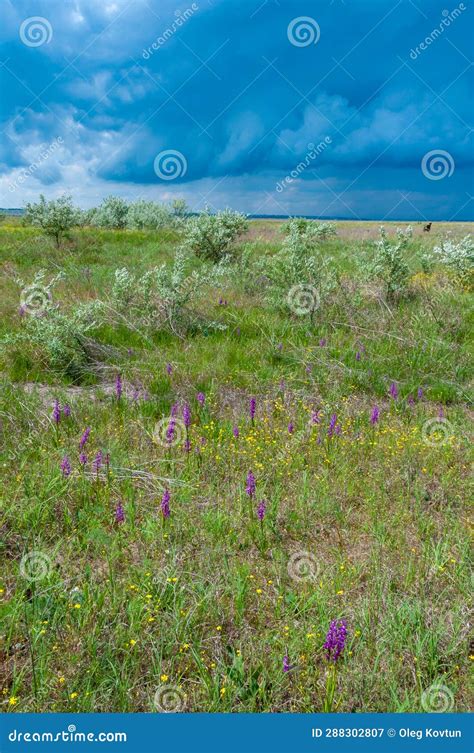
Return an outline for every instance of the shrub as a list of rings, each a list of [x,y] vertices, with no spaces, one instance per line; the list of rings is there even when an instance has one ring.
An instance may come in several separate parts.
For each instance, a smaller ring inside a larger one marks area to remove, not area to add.
[[[124,229],[127,225],[127,218],[129,210],[129,205],[122,197],[108,196],[102,202],[96,210],[91,214],[91,218],[94,225],[107,228],[116,229]]]
[[[27,203],[24,218],[25,223],[40,227],[46,235],[54,238],[57,247],[59,248],[62,240],[68,233],[71,228],[79,222],[79,211],[73,206],[71,196],[64,195],[55,200],[47,201],[41,193],[39,203]]]
[[[449,238],[444,239],[440,246],[436,246],[433,250],[434,258],[448,267],[460,283],[467,288],[472,287],[473,281],[474,259],[474,242],[471,235],[467,235],[459,241],[456,242]]]
[[[21,309],[23,326],[19,331],[5,336],[0,343],[4,349],[20,345],[25,352],[32,351],[35,360],[44,362],[45,366],[77,380],[81,379],[92,364],[93,358],[92,342],[86,334],[95,327],[100,315],[101,305],[98,301],[77,306],[69,312],[60,311],[59,306],[53,302],[52,290],[62,275],[58,275],[46,283],[44,271],[39,271],[28,286],[20,279],[15,280],[22,288],[22,305]]]
[[[126,268],[116,270],[110,301],[113,310],[134,326],[145,327],[153,330],[168,329],[177,335],[195,327],[218,327],[215,323],[205,322],[191,311],[190,305],[198,296],[203,287],[214,284],[224,275],[226,268],[224,264],[206,267],[188,273],[189,259],[186,252],[182,249],[177,251],[172,266],[164,264],[150,270],[141,276],[136,276]]]
[[[248,222],[246,216],[228,209],[212,215],[207,208],[203,213],[188,220],[184,229],[184,246],[200,258],[209,260],[216,263],[231,255],[232,245],[236,238],[248,229]]]
[[[304,218],[294,218],[286,222],[282,227],[282,232],[286,234],[294,233],[296,226],[301,234],[307,241],[311,239],[317,242],[337,235],[337,229],[335,223],[329,222],[323,222],[311,221]]]
[[[156,229],[172,225],[175,219],[171,208],[165,205],[150,201],[140,200],[129,205],[127,217],[127,227],[131,229]]]
[[[373,261],[365,268],[370,276],[381,279],[385,287],[385,292],[388,299],[393,301],[398,297],[406,295],[410,270],[405,258],[405,252],[413,233],[412,227],[408,226],[405,230],[397,228],[396,233],[396,242],[392,242],[388,239],[385,228],[380,226],[380,239],[375,242],[375,255]]]
[[[335,287],[336,281],[335,271],[331,268],[332,260],[327,256],[324,260],[318,253],[318,247],[320,232],[315,229],[315,224],[306,220],[292,219],[284,227],[285,239],[279,252],[263,261],[262,270],[268,277],[271,283],[267,290],[267,298],[274,306],[286,308],[297,314],[308,314],[312,318],[321,301],[321,297],[325,297]]]
[[[189,207],[184,199],[175,199],[172,203],[171,207],[173,214],[177,219],[182,220],[186,219],[190,213]]]

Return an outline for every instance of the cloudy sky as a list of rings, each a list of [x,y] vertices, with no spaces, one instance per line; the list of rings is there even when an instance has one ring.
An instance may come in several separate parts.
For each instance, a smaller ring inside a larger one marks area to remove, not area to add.
[[[1,82],[0,207],[20,207],[43,192],[50,199],[67,191],[83,207],[93,206],[108,194],[164,200],[183,196],[193,209],[230,207],[254,214],[305,214],[329,217],[430,220],[473,220],[472,69],[470,61],[473,14],[471,3],[418,0],[201,0],[31,0],[0,0]]]

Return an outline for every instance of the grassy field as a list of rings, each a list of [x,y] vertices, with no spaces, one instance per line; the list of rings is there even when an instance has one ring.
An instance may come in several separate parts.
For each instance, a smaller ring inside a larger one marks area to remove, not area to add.
[[[164,329],[146,332],[127,315],[89,331],[91,360],[81,373],[54,368],[42,348],[7,344],[0,352],[1,386],[0,425],[2,447],[0,629],[2,708],[7,711],[224,711],[263,712],[468,710],[470,702],[469,668],[474,656],[469,644],[469,478],[472,296],[441,269],[422,272],[420,256],[450,230],[459,238],[473,229],[466,223],[434,226],[429,235],[417,224],[409,249],[409,294],[395,303],[387,302],[376,283],[360,273],[359,261],[372,253],[378,223],[337,223],[338,235],[321,243],[321,252],[336,259],[339,286],[320,306],[312,320],[267,305],[263,281],[235,272],[201,295],[195,315],[219,324],[183,333]],[[180,238],[177,232],[76,229],[60,250],[38,230],[8,218],[0,225],[1,337],[21,332],[28,315],[20,310],[21,290],[17,277],[29,284],[38,270],[45,269],[46,279],[64,273],[52,294],[61,311],[107,296],[116,269],[125,266],[137,273],[172,259]],[[253,221],[242,240],[255,258],[274,253],[282,242],[277,221]],[[337,662],[329,660],[323,643],[332,620],[345,620],[348,640]],[[168,437],[170,414],[175,414],[174,434]]]

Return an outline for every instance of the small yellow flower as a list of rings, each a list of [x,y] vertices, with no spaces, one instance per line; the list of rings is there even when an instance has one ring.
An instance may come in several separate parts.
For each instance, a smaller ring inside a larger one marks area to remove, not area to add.
[[[65,680],[64,676],[62,676],[58,678],[58,682],[61,684],[62,684],[66,681]]]
[[[336,591],[337,595],[342,595],[344,594],[344,590],[340,589],[342,590],[338,590],[337,593]]]
[[[130,639],[129,645],[132,647],[136,644],[137,641],[134,639]]]
[[[223,686],[220,690],[220,694],[222,698],[224,696],[226,692],[226,688],[224,687]]]
[[[263,591],[261,588],[257,588],[256,591],[257,594],[260,595],[264,592]]]
[[[222,632],[222,627],[223,626],[220,625],[216,626],[216,630],[220,632],[221,630]]]
[[[18,698],[14,696],[11,696],[9,700],[9,705],[13,706],[17,704],[18,700]]]
[[[167,682],[169,678],[166,674],[162,674],[160,677],[160,680],[163,682]]]
[[[76,692],[74,692],[70,694],[70,699],[75,699],[78,695],[78,693]]]
[[[80,603],[76,603],[73,605],[75,609],[79,609],[81,608],[81,604]]]

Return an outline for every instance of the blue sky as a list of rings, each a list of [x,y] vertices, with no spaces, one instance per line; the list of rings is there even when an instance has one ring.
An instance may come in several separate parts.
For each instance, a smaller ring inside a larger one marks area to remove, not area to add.
[[[357,218],[432,220],[473,220],[472,48],[473,12],[470,2],[446,4],[429,0],[197,0],[55,0],[0,0],[2,16],[0,70],[2,91],[0,165],[0,206],[19,206],[43,193],[50,199],[68,191],[82,207],[95,205],[108,194],[165,201],[184,196],[193,209],[230,207],[254,214],[303,214]]]

